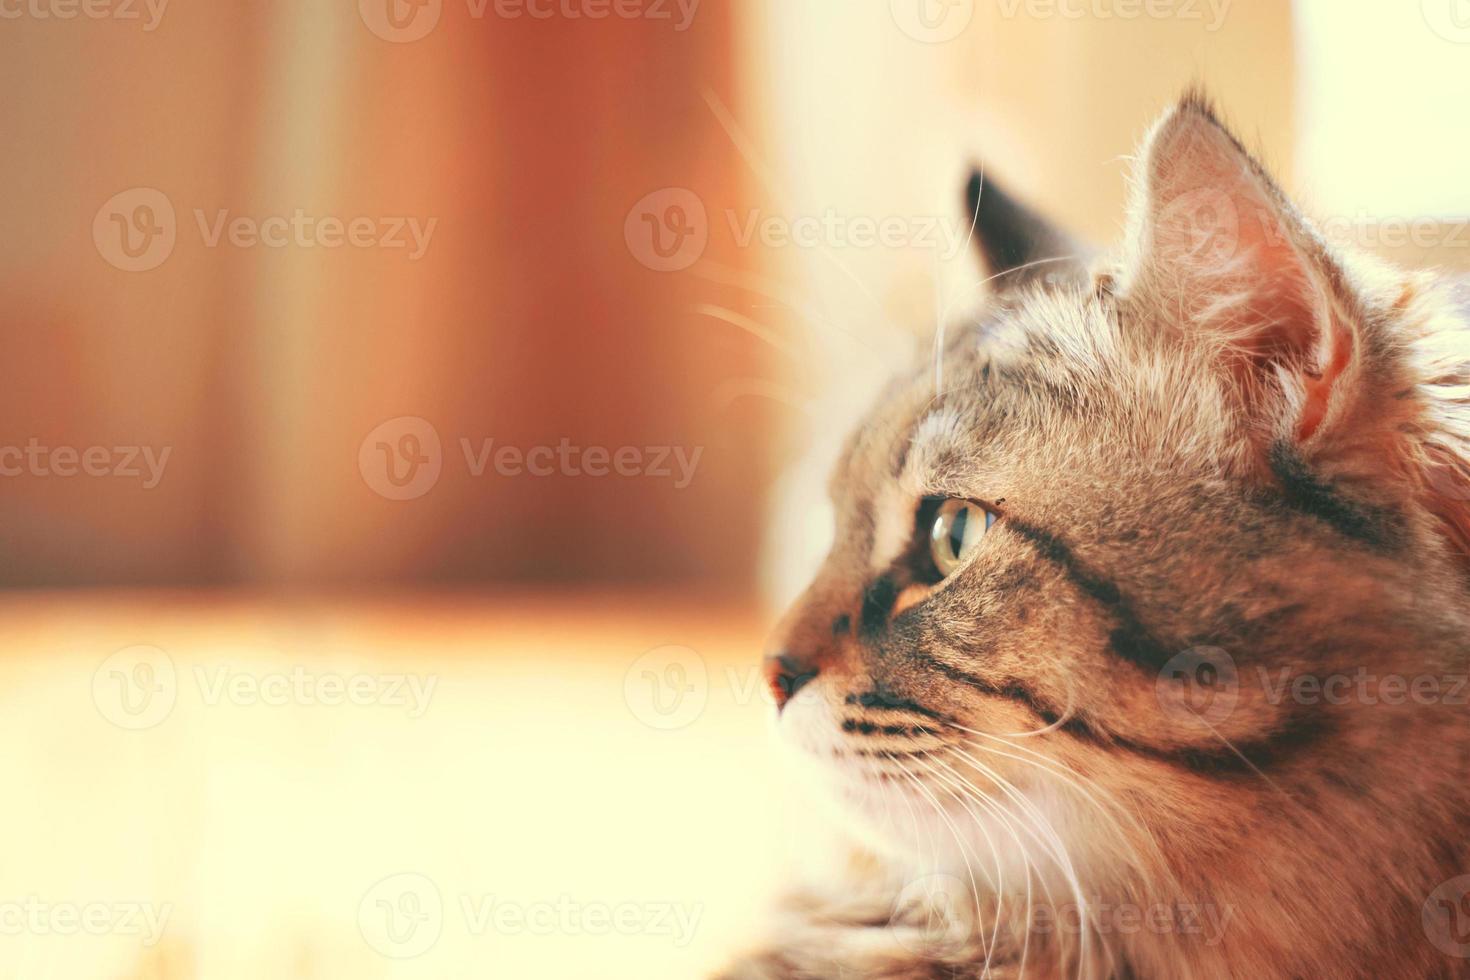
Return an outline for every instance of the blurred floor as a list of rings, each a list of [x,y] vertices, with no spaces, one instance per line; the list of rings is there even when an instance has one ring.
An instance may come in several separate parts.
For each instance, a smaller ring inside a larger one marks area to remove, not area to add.
[[[754,670],[760,639],[757,616],[722,604],[682,605],[658,595],[477,598],[401,597],[281,603],[229,596],[71,593],[9,596],[0,601],[4,683],[0,767],[8,803],[0,812],[0,977],[355,977],[693,977],[708,973],[757,928],[780,845],[764,696]]]

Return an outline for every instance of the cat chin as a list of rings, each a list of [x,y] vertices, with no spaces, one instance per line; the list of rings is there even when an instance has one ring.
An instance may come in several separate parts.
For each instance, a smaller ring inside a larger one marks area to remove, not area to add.
[[[880,859],[905,881],[932,873],[967,879],[972,873],[982,890],[1024,880],[1027,863],[1022,851],[1035,846],[1019,829],[1011,828],[973,803],[965,810],[938,785],[917,786],[897,772],[880,778],[872,765],[835,758],[821,758],[797,748],[786,753],[796,781],[819,809],[819,819],[828,827],[840,827],[846,836]]]
[[[967,811],[955,805],[939,811],[932,802],[916,792],[901,801],[895,798],[873,799],[869,792],[854,811],[855,817],[865,828],[864,839],[899,869],[911,876],[937,874],[966,879],[973,878],[982,892],[1006,892],[1009,884],[1025,881],[1027,870],[1026,848],[1034,847],[1021,831],[1009,828],[990,814]],[[863,797],[866,791],[857,790],[852,797]]]

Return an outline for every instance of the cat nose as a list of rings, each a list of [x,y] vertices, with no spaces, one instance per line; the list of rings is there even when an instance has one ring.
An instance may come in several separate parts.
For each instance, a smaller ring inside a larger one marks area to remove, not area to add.
[[[764,665],[765,674],[778,711],[807,684],[818,676],[819,670],[816,664],[788,653],[781,653],[765,658]]]

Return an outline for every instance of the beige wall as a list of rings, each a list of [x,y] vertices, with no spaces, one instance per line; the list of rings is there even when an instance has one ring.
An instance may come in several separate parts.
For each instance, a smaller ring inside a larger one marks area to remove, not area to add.
[[[639,198],[669,185],[693,188],[714,206],[736,201],[747,175],[699,93],[734,89],[729,4],[708,3],[685,31],[666,21],[504,18],[473,19],[465,0],[445,0],[439,24],[420,41],[393,44],[370,31],[357,3],[268,3],[243,5],[169,3],[159,24],[22,16],[4,23],[0,217],[0,446],[144,446],[172,451],[161,483],[26,473],[0,479],[0,584],[232,582],[312,586],[487,580],[669,581],[704,589],[743,588],[755,562],[769,413],[760,400],[715,397],[727,380],[760,375],[768,351],[755,340],[695,312],[727,292],[687,271],[658,272],[641,265],[624,240],[624,219]],[[418,262],[390,249],[207,248],[195,226],[194,209],[214,214],[409,217],[438,221],[429,249]],[[654,477],[471,478],[458,439],[502,445],[703,449],[695,479],[685,489]],[[427,418],[443,438],[444,476],[423,499],[395,502],[376,495],[358,472],[358,446],[376,424],[403,414]],[[94,215],[114,193],[139,186],[161,191],[176,209],[177,245],[158,268],[128,273],[109,264],[91,239]],[[746,258],[721,239],[705,255],[738,272]]]

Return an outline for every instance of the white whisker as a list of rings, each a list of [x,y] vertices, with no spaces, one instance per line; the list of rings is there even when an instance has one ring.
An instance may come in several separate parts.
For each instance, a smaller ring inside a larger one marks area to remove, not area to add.
[[[770,169],[761,163],[753,142],[743,131],[730,111],[712,90],[705,88],[702,93],[706,103],[723,129],[765,190],[776,200],[782,200],[786,197],[778,192],[777,183]],[[868,288],[867,284],[834,255],[829,247],[822,247],[818,253],[842,273],[870,303],[879,316],[883,317],[883,306]],[[890,323],[891,327],[901,333],[902,328]]]
[[[1079,921],[1083,924],[1079,937],[1078,976],[1082,975],[1083,965],[1087,963],[1092,931],[1090,927],[1091,911],[1081,881],[1064,842],[1048,818],[998,773],[958,747],[951,747],[951,751],[1011,794],[1015,803],[1032,816],[1036,828],[1047,841],[1041,845],[1050,854],[1068,885],[1078,906]]]
[[[891,360],[856,332],[840,323],[815,311],[807,304],[802,302],[775,281],[743,270],[725,266],[712,260],[704,260],[689,270],[696,276],[718,284],[734,286],[773,301],[780,308],[793,312],[812,326],[818,328],[829,339],[842,339],[880,364],[887,364]],[[830,351],[825,351],[822,356],[829,361],[832,356]]]
[[[697,315],[707,316],[732,325],[758,339],[775,349],[795,359],[799,359],[800,354],[793,345],[783,339],[772,329],[739,312],[712,303],[703,303],[695,306],[693,310]]]
[[[968,847],[940,803],[900,761],[890,756],[903,774],[929,802],[940,819],[950,831],[958,846],[970,880],[976,924],[980,925],[981,900],[978,887],[975,882]],[[1003,893],[1004,879],[999,854],[989,833],[981,826],[981,830],[992,852],[997,878],[989,880],[992,892],[998,894]],[[989,975],[996,937],[993,932],[988,944],[982,927],[979,934],[985,955],[982,977]],[[936,852],[936,868],[938,863]]]
[[[1024,977],[1030,942],[1030,923],[1033,905],[1032,894],[1032,864],[1026,844],[1018,834],[1008,814],[985,794],[941,760],[935,757],[936,768],[921,758],[917,760],[939,779],[947,784],[944,788],[960,805],[976,824],[983,828],[983,820],[969,807],[969,800],[978,803],[997,818],[1015,843],[1022,857],[1026,895],[1025,931],[1018,966],[1020,977]],[[998,898],[995,928],[992,934],[992,943],[996,943],[1000,922],[1000,910],[1006,897],[1002,893]]]
[[[758,378],[735,378],[722,381],[711,391],[711,398],[720,409],[728,408],[741,398],[750,397],[760,398],[775,402],[815,419],[818,415],[810,399],[805,397],[803,393],[794,391],[791,385],[781,382]]]

